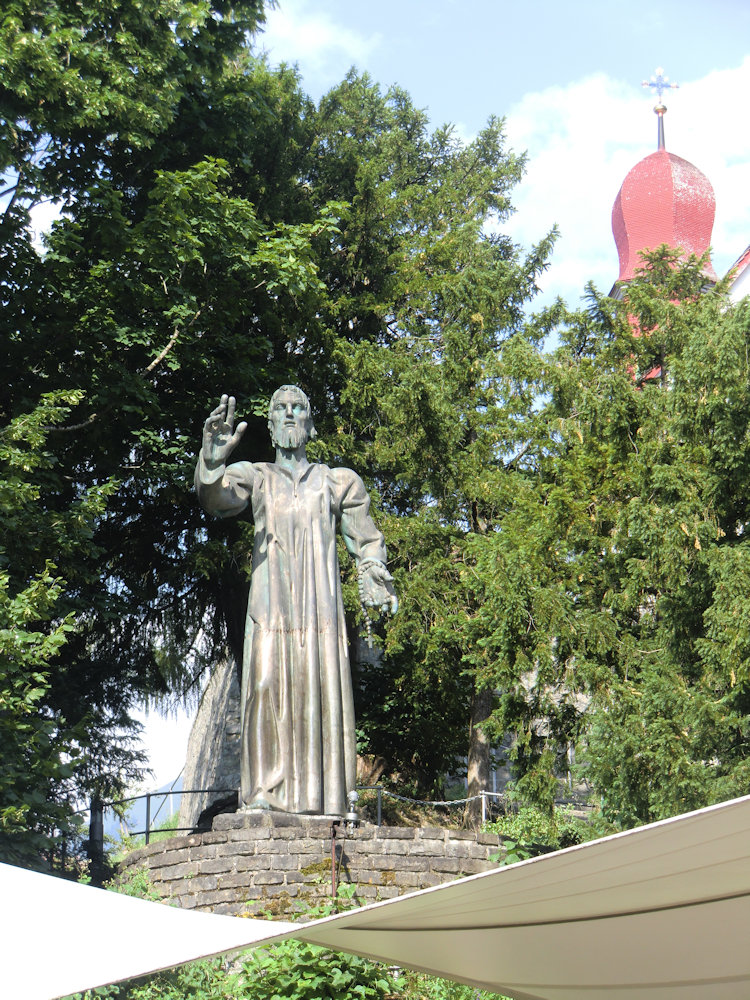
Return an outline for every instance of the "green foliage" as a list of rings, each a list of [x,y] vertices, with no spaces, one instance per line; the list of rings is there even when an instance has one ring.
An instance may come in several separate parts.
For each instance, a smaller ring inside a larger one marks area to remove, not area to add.
[[[145,834],[135,836],[123,834],[113,846],[111,862],[116,863],[132,851],[145,846]],[[167,817],[152,827],[149,838],[149,843],[168,839],[174,836],[179,820],[179,812]]]
[[[91,990],[68,1000],[89,1000],[118,997],[122,1000],[224,1000],[229,997],[240,1000],[352,1000],[494,1000],[495,995],[460,984],[407,970],[390,970],[381,964],[353,955],[347,955],[298,941],[288,940],[281,943],[252,950],[234,961],[218,958],[186,964],[181,967],[134,980]],[[155,898],[145,869],[136,869],[124,882],[110,883],[110,888],[146,899]],[[341,886],[336,904],[329,902],[304,914],[306,918],[326,916],[341,906],[350,906],[353,887]]]
[[[223,1000],[229,996],[237,1000],[271,1000],[282,997],[286,1000],[385,1000],[492,1000],[504,998],[468,986],[410,971],[401,971],[397,978],[383,966],[358,956],[339,954],[302,942],[289,941],[253,951],[239,963],[233,963],[229,968],[220,958],[194,963],[140,980],[101,988],[76,995],[76,1000],[118,997],[122,1000]]]
[[[380,964],[355,956],[336,953],[304,942],[290,940],[250,951],[233,963],[218,959],[190,963],[178,968],[139,979],[86,992],[81,1000],[92,1000],[96,997],[121,997],[128,1000],[181,1000],[186,997],[202,1000],[220,1000],[230,996],[238,1000],[272,1000],[281,996],[287,1000],[335,1000],[354,997],[364,1000],[382,1000],[399,994],[392,973]],[[155,899],[146,870],[142,868],[129,873],[125,879],[110,884],[116,891],[149,899]],[[329,915],[338,904],[326,904],[305,914],[307,918]],[[346,907],[351,894],[343,891],[340,902]]]
[[[594,839],[612,831],[603,829],[601,823],[592,823],[574,816],[568,807],[557,807],[551,812],[531,806],[522,806],[516,811],[484,825],[486,831],[500,835],[503,839],[503,850],[494,858],[502,865],[508,865],[539,854],[568,847]]]
[[[365,959],[339,954],[299,942],[286,942],[268,949],[255,949],[239,966],[233,964],[230,968],[220,959],[191,963],[175,970],[139,980],[76,994],[75,1000],[118,997],[122,1000],[223,1000],[229,996],[237,1000],[271,1000],[282,997],[286,1000],[348,1000],[353,997],[365,1000],[504,1000],[500,996],[462,984],[401,969],[397,977],[382,966]]]
[[[262,15],[262,4],[249,0],[231,5],[168,0],[147,11],[138,3],[48,5],[41,12],[22,2],[14,4],[0,28],[2,118],[0,159],[8,184],[0,237],[10,262],[0,293],[4,302],[0,331],[11,373],[0,397],[0,412],[7,423],[23,418],[51,388],[77,404],[76,419],[48,421],[47,462],[33,474],[40,529],[9,567],[11,593],[16,596],[45,566],[44,554],[54,553],[56,577],[65,580],[54,615],[69,631],[54,652],[42,695],[34,685],[38,714],[66,722],[89,747],[73,777],[81,793],[115,797],[123,780],[139,775],[138,756],[128,741],[137,731],[128,714],[134,701],[189,689],[219,646],[234,639],[247,582],[248,525],[237,525],[227,553],[224,530],[206,526],[188,489],[195,435],[210,400],[223,389],[228,369],[253,402],[280,373],[288,379],[286,336],[278,325],[295,311],[308,321],[321,292],[315,245],[326,245],[336,233],[336,205],[307,205],[297,194],[298,165],[290,147],[304,148],[304,101],[290,72],[271,73],[248,56],[247,33]],[[64,200],[67,208],[41,256],[29,242],[28,209],[45,197]],[[88,537],[85,546],[56,528],[77,523],[79,495],[101,495],[111,493],[107,514],[79,520]],[[282,360],[276,358],[266,330],[274,325]],[[212,640],[202,649],[196,641],[205,629]],[[16,528],[16,515],[7,514],[8,532]],[[258,168],[267,154],[266,175]]]
[[[528,457],[533,474],[511,500],[502,530],[484,538],[476,547],[477,571],[489,584],[478,613],[481,645],[494,660],[496,683],[504,690],[489,726],[494,734],[513,733],[518,792],[547,806],[570,746],[575,743],[579,770],[601,799],[605,818],[623,826],[654,820],[747,791],[748,676],[744,630],[748,572],[746,544],[748,461],[748,314],[746,305],[729,308],[721,288],[705,291],[700,260],[678,266],[674,252],[663,249],[647,258],[644,271],[619,304],[591,295],[590,310],[575,315],[560,311],[562,347],[538,364],[536,397],[545,403],[528,416]]]
[[[520,359],[539,331],[520,333],[524,306],[533,295],[553,240],[548,237],[525,259],[500,230],[510,208],[509,194],[522,172],[523,160],[506,150],[501,122],[492,120],[473,143],[463,145],[450,129],[428,130],[426,120],[397,88],[382,96],[367,78],[350,77],[321,102],[321,148],[336,151],[336,160],[318,160],[317,175],[328,184],[343,185],[352,208],[341,228],[350,250],[325,277],[336,291],[334,323],[345,321],[357,343],[345,361],[341,406],[324,458],[353,464],[365,473],[375,491],[402,608],[386,629],[382,664],[362,671],[357,711],[362,750],[384,756],[389,772],[418,794],[439,793],[443,777],[467,753],[470,706],[475,689],[483,687],[486,664],[473,627],[479,591],[468,554],[472,536],[495,529],[503,507],[502,493],[515,473],[504,464],[517,442],[514,428],[525,391]]]
[[[235,458],[269,458],[263,402],[279,382],[300,382],[318,407],[316,458],[358,468],[381,497],[382,521],[411,613],[387,635],[383,670],[361,669],[358,697],[362,749],[387,755],[388,767],[416,790],[431,790],[466,751],[465,731],[476,666],[464,656],[476,646],[461,621],[475,599],[462,584],[447,604],[460,569],[472,478],[492,448],[485,433],[480,444],[463,449],[461,423],[482,404],[482,363],[516,329],[549,245],[524,260],[497,228],[510,210],[509,194],[524,164],[504,147],[501,123],[493,120],[475,141],[464,145],[449,128],[431,131],[425,117],[398,88],[383,93],[369,78],[352,73],[314,108],[290,70],[272,71],[251,56],[241,34],[259,14],[259,4],[235,4],[232,12],[176,1],[158,8],[140,38],[142,69],[132,82],[115,71],[131,50],[140,7],[122,4],[122,39],[106,28],[116,13],[80,9],[82,40],[98,37],[110,118],[100,133],[85,94],[94,84],[82,51],[70,49],[79,95],[67,111],[53,101],[28,126],[53,138],[33,177],[17,149],[18,204],[31,204],[40,192],[71,198],[41,257],[31,250],[21,216],[12,221],[19,254],[2,320],[13,376],[0,402],[9,419],[26,410],[50,386],[81,394],[76,419],[56,428],[43,499],[49,510],[64,511],[74,490],[119,481],[106,515],[96,520],[91,551],[57,563],[67,585],[59,611],[78,625],[58,654],[46,701],[51,710],[98,733],[102,771],[123,771],[108,733],[126,726],[133,701],[192,691],[206,666],[228,651],[240,660],[253,530],[247,520],[207,522],[189,488],[200,426],[213,400],[225,389],[234,393],[251,426]],[[33,27],[35,59],[44,57],[51,94],[64,78],[68,14],[54,7]],[[20,61],[7,85],[24,99]],[[457,442],[465,464],[450,460]],[[352,583],[348,608],[357,608]]]
[[[380,630],[383,658],[357,668],[359,750],[384,759],[386,772],[420,795],[435,793],[469,750],[473,782],[480,781],[487,738],[509,740],[518,796],[549,811],[573,748],[609,819],[627,826],[747,790],[749,772],[750,578],[747,537],[750,454],[747,305],[729,309],[720,289],[706,291],[699,260],[680,267],[670,251],[654,253],[620,305],[591,292],[588,310],[571,314],[560,304],[537,317],[525,316],[555,239],[550,233],[525,257],[502,232],[524,161],[506,148],[501,121],[494,119],[468,144],[448,128],[434,129],[400,88],[385,91],[354,71],[314,107],[290,69],[273,70],[252,55],[246,37],[263,17],[260,3],[160,0],[147,11],[140,2],[32,5],[14,0],[0,25],[0,164],[7,182],[0,239],[7,258],[0,325],[10,375],[0,397],[5,469],[0,491],[4,535],[15,543],[0,565],[7,667],[1,725],[28,727],[30,759],[8,754],[4,821],[18,832],[27,821],[41,828],[56,786],[106,794],[139,770],[129,712],[136,701],[189,693],[221,654],[241,658],[252,533],[249,521],[207,522],[188,487],[202,420],[221,391],[233,391],[249,427],[235,458],[269,458],[263,403],[278,382],[299,381],[317,406],[314,458],[363,472],[375,499],[401,598],[401,613]],[[32,247],[27,212],[44,197],[65,204],[43,255]],[[356,629],[356,585],[352,575],[345,584],[346,607]],[[545,355],[542,340],[557,327],[562,346]]]
[[[136,867],[130,867],[117,875],[107,883],[106,888],[125,895],[157,902],[161,900],[159,893],[152,884],[148,868],[144,865]]]
[[[84,999],[115,996],[130,1000],[180,1000],[187,998],[198,1000],[217,1000],[230,996],[238,1000],[270,1000],[275,997],[303,1000],[336,1000],[353,997],[363,1000],[383,1000],[394,993],[392,977],[384,968],[364,959],[336,954],[301,942],[285,942],[268,949],[255,949],[242,963],[239,969],[229,968],[219,959],[193,963],[140,980],[86,992]]]
[[[404,969],[397,980],[400,992],[399,996],[406,1000],[509,1000],[499,995],[477,989],[468,985],[409,971]]]
[[[150,147],[161,136],[191,92],[221,71],[223,60],[242,46],[246,32],[253,30],[262,16],[262,3],[243,0],[228,7],[205,0],[187,3],[176,0],[156,0],[147,7],[136,0],[78,3],[73,8],[63,3],[30,4],[25,0],[15,0],[5,10],[0,29],[0,63],[3,69],[0,96],[4,110],[0,141],[0,169],[17,175],[12,190],[15,203],[47,196],[68,198],[80,192],[110,158],[130,148]]]
[[[747,306],[728,309],[721,290],[704,292],[700,261],[675,269],[674,253],[662,252],[648,257],[643,275],[627,295],[626,308],[637,324],[635,337],[621,318],[612,349],[630,348],[636,373],[658,371],[658,376],[620,386],[620,403],[602,420],[608,392],[598,404],[583,397],[585,417],[594,417],[607,465],[589,466],[589,495],[596,495],[592,542],[602,550],[601,612],[608,615],[616,631],[618,655],[590,675],[594,712],[584,755],[589,779],[602,797],[605,813],[624,825],[656,819],[744,793],[748,788],[749,673],[742,626],[750,565],[744,527],[750,514],[745,500],[750,464],[748,410],[750,387],[747,347],[749,329]],[[569,465],[580,468],[590,430],[583,424],[584,448],[575,448]]]
[[[8,574],[0,575],[0,736],[4,750],[0,764],[0,859],[12,863],[41,864],[42,852],[56,842],[57,828],[70,828],[73,820],[71,804],[65,802],[64,788],[74,771],[71,734],[62,732],[60,722],[43,711],[43,700],[48,688],[48,661],[65,638],[65,631],[71,627],[69,622],[60,623],[51,633],[40,630],[39,625],[48,618],[61,589],[59,580],[53,576],[51,564],[21,591],[10,596]]]
[[[46,445],[50,427],[64,419],[78,400],[77,394],[49,393],[33,411],[18,417],[0,430],[0,632],[0,739],[4,750],[0,762],[0,858],[6,862],[36,866],[64,832],[70,834],[78,830],[73,811],[71,780],[83,762],[82,734],[65,725],[65,720],[48,709],[45,702],[50,688],[50,665],[74,628],[72,616],[59,617],[58,607],[66,587],[49,555],[74,554],[90,546],[92,522],[101,514],[109,490],[108,486],[80,494],[63,513],[45,512],[42,484],[53,462]]]
[[[362,1000],[380,1000],[395,992],[393,978],[384,967],[365,959],[331,952],[313,945],[290,941],[279,944],[268,950],[259,949],[251,953],[244,965],[244,975],[247,982],[253,984],[251,996],[260,1000],[271,1000],[278,996],[311,1000],[335,1000],[339,998],[358,997]]]
[[[141,978],[90,990],[71,996],[66,1000],[103,1000],[116,997],[122,1000],[182,1000],[187,997],[196,1000],[224,1000],[229,997],[245,998],[247,994],[232,992],[236,985],[236,977],[228,973],[221,959],[210,959],[184,965],[176,969]]]

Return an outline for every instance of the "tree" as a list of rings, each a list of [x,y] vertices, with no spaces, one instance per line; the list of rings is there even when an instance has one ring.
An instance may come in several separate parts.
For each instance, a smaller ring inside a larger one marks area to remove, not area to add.
[[[188,108],[206,102],[206,91],[223,71],[226,60],[241,50],[246,36],[262,19],[262,0],[241,0],[233,4],[203,0],[188,4],[175,0],[158,0],[147,8],[132,0],[34,5],[25,0],[16,0],[6,9],[0,28],[0,171],[4,187],[0,239],[5,265],[1,289],[7,331],[29,329],[27,309],[39,291],[38,256],[31,245],[30,210],[44,201],[53,201],[72,213],[84,202],[91,185],[133,168],[133,158],[160,149],[159,141]]]
[[[538,398],[545,400],[536,428],[536,484],[514,499],[512,516],[478,556],[478,569],[493,581],[480,612],[483,643],[495,659],[498,678],[517,679],[493,715],[492,732],[514,731],[519,787],[535,799],[549,802],[565,751],[574,742],[587,779],[601,799],[605,817],[627,827],[737,795],[747,788],[748,676],[746,633],[748,552],[745,538],[747,479],[748,314],[746,305],[730,309],[721,286],[705,290],[701,260],[679,264],[676,252],[664,249],[645,258],[644,270],[619,305],[592,294],[589,312],[566,316],[562,347],[539,365]]]
[[[156,0],[146,11],[141,4],[127,0],[78,4],[50,3],[41,7],[22,0],[15,0],[6,11],[0,30],[0,58],[3,68],[0,101],[3,113],[0,131],[0,167],[7,183],[4,225],[22,237],[25,220],[20,213],[47,197],[66,201],[69,207],[124,154],[153,147],[179,114],[181,103],[194,103],[202,90],[224,73],[226,60],[242,50],[247,32],[255,30],[263,18],[263,5],[257,0],[241,0],[232,4],[202,0],[188,5],[176,0]]]
[[[111,492],[109,510],[97,512],[89,547],[29,545],[29,566],[54,551],[61,588],[54,614],[73,625],[65,643],[44,647],[49,669],[34,691],[39,710],[87,735],[86,762],[75,773],[97,788],[124,763],[112,730],[126,723],[133,700],[164,693],[193,673],[185,655],[209,623],[205,610],[223,584],[215,563],[227,567],[231,585],[220,612],[230,620],[229,642],[237,633],[233,604],[240,604],[245,573],[231,558],[217,558],[218,545],[194,508],[187,484],[195,427],[229,362],[251,393],[287,367],[275,358],[264,321],[279,320],[319,288],[310,242],[333,230],[331,211],[300,208],[288,178],[294,167],[295,136],[304,131],[301,97],[293,74],[255,67],[246,50],[246,34],[261,18],[261,4],[247,1],[232,5],[164,3],[145,16],[139,4],[33,7],[15,3],[0,32],[0,56],[4,66],[0,146],[7,185],[2,237],[10,264],[4,280],[3,337],[12,373],[0,406],[8,423],[34,410],[40,396],[58,390],[78,404],[75,419],[49,421],[44,472],[37,467],[40,517],[65,520],[82,495]],[[27,227],[30,207],[47,197],[65,201],[65,211],[42,256],[33,249]],[[10,566],[10,593],[22,593],[28,578],[22,560]],[[285,186],[290,221],[273,215],[276,186]],[[269,182],[256,171],[251,148],[276,176]],[[233,170],[207,152],[233,154]],[[55,635],[52,621],[41,632]]]
[[[636,372],[652,361],[661,364],[659,384],[643,384],[637,395],[639,425],[628,464],[633,487],[614,528],[632,647],[621,663],[608,692],[597,692],[597,715],[588,742],[589,770],[608,811],[622,823],[657,819],[746,792],[748,780],[749,684],[745,621],[748,613],[748,550],[746,541],[748,464],[748,305],[728,309],[723,287],[704,293],[700,260],[677,269],[674,253],[648,257],[643,279],[628,295],[628,308],[638,323]],[[619,748],[639,767],[611,775],[612,754]]]
[[[341,247],[323,273],[332,301],[331,324],[356,345],[342,358],[342,407],[322,456],[366,468],[379,497],[380,516],[402,597],[401,612],[388,628],[381,667],[362,674],[363,697],[358,712],[364,749],[385,756],[389,766],[422,793],[437,788],[462,757],[484,739],[479,724],[489,712],[492,690],[483,675],[483,655],[475,642],[476,586],[464,558],[470,536],[493,530],[502,516],[501,494],[514,474],[517,414],[533,404],[520,369],[527,342],[535,342],[542,330],[523,326],[522,317],[551,248],[552,237],[545,238],[525,260],[500,229],[510,209],[509,193],[522,174],[523,160],[505,149],[502,123],[492,120],[474,142],[463,145],[449,127],[430,133],[426,119],[397,88],[382,96],[368,78],[351,75],[321,102],[311,181],[331,197],[334,191],[352,206],[341,228]],[[486,743],[476,784],[487,788],[489,763]],[[471,714],[477,724],[468,732]]]
[[[400,414],[400,400],[409,397],[411,359],[417,392],[432,379],[431,336],[449,343],[445,353],[458,387],[466,345],[480,358],[515,325],[546,254],[546,245],[524,263],[506,238],[482,235],[482,226],[509,211],[508,191],[521,174],[522,161],[505,152],[500,124],[493,121],[475,142],[464,147],[447,128],[431,133],[425,117],[400,90],[382,94],[369,79],[352,74],[314,109],[288,70],[272,72],[225,38],[208,66],[201,45],[176,44],[185,75],[155,140],[101,141],[64,220],[54,228],[44,258],[33,257],[33,278],[16,289],[9,336],[15,380],[4,404],[8,414],[18,413],[50,386],[85,392],[75,420],[56,429],[50,439],[57,464],[45,497],[50,509],[64,509],[76,488],[117,479],[118,488],[94,533],[99,555],[61,568],[68,583],[65,606],[83,626],[59,654],[49,700],[72,719],[82,706],[118,716],[137,698],[185,688],[224,643],[236,653],[241,648],[251,532],[249,523],[210,525],[198,511],[187,484],[206,403],[231,377],[251,425],[246,439],[265,439],[263,406],[278,381],[301,381],[318,405],[321,458],[355,464],[379,490],[393,547],[439,538],[443,568],[456,574],[452,537],[461,534],[468,501],[430,520],[431,498],[441,496],[440,465],[455,443],[468,454],[459,424],[466,408],[444,406],[447,422],[419,470],[407,425],[415,400]],[[426,788],[465,748],[471,677],[462,674],[460,642],[422,657],[420,669],[412,671],[405,625],[388,640],[395,659],[362,682],[363,747],[389,746],[394,730],[374,701],[379,680],[390,670],[408,692],[415,718],[390,751],[391,763]],[[389,350],[401,344],[402,385],[384,401],[383,413],[396,415],[410,450],[388,460],[370,422],[381,417],[369,387],[360,407],[352,346],[371,344],[355,360],[383,382]],[[444,748],[414,756],[438,721]],[[480,366],[470,380],[481,407]],[[429,680],[430,698],[420,693],[419,670]],[[414,516],[413,530],[403,533],[399,517]],[[428,441],[431,417],[426,411],[421,441]]]
[[[49,512],[44,505],[44,481],[53,461],[45,446],[49,427],[64,420],[78,400],[76,394],[58,393],[46,396],[35,410],[16,419],[0,431],[0,520],[3,540],[0,544],[0,733],[3,749],[0,765],[0,858],[6,862],[38,866],[44,854],[62,835],[75,829],[73,784],[87,734],[68,726],[65,719],[48,707],[51,664],[75,626],[72,614],[61,618],[58,611],[65,586],[50,555],[64,553],[69,558],[92,547],[92,523],[102,512],[110,488],[108,484],[81,493],[63,513]]]

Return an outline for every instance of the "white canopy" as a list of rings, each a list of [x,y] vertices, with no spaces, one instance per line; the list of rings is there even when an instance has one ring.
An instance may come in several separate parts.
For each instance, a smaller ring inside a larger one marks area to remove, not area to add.
[[[298,934],[305,940],[420,969],[515,997],[559,1000],[747,1000],[750,995],[750,797],[744,798],[379,904],[307,927]]]
[[[0,932],[0,995],[9,1000],[47,1000],[167,968],[204,957],[283,938],[300,929],[298,925],[276,921],[250,920],[180,909],[6,865],[0,863],[0,897],[2,908],[2,928]]]
[[[304,925],[241,919],[183,911],[0,865],[0,887],[8,926],[2,935],[3,981],[10,997],[44,1000],[210,955],[290,937],[423,970],[518,998],[557,1000],[746,1000],[750,995],[750,796],[666,821]]]

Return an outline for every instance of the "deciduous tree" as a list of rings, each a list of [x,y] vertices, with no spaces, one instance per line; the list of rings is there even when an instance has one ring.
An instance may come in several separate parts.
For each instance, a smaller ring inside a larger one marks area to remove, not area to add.
[[[0,761],[0,858],[6,862],[39,866],[46,851],[75,826],[73,784],[88,734],[72,727],[49,704],[50,677],[53,661],[76,626],[73,614],[61,618],[59,608],[66,584],[57,574],[54,559],[64,552],[66,559],[86,554],[92,546],[93,521],[102,513],[110,488],[105,484],[80,493],[63,512],[51,511],[45,506],[44,482],[54,460],[44,446],[50,427],[67,418],[79,397],[59,392],[45,397],[36,409],[13,420],[0,431],[0,522],[3,526],[0,547],[0,739],[3,749]]]

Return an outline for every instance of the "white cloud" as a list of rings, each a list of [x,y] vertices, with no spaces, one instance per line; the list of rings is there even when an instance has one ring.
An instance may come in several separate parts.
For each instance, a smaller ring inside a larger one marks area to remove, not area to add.
[[[526,247],[538,239],[556,222],[561,231],[551,268],[542,282],[545,299],[559,294],[575,305],[588,279],[606,293],[618,274],[618,259],[611,228],[611,207],[627,173],[638,161],[656,149],[657,122],[652,112],[654,96],[599,73],[567,85],[527,94],[507,115],[508,143],[517,151],[529,151],[528,173],[514,194],[517,213],[507,226],[512,236]],[[713,235],[713,262],[718,274],[723,274],[750,241],[750,136],[742,126],[742,95],[750,90],[750,57],[738,68],[714,72],[664,96],[669,109],[665,119],[667,149],[692,162],[707,175],[715,190],[717,211]]]
[[[304,76],[306,89],[314,91],[329,87],[340,80],[351,66],[365,64],[370,54],[382,42],[382,35],[377,32],[363,34],[336,23],[325,13],[316,10],[309,0],[281,0],[278,7],[267,12],[265,29],[259,39],[259,44],[268,53],[273,65],[284,61],[299,64]]]
[[[750,134],[745,126],[744,96],[750,91],[750,56],[738,68],[712,72],[702,80],[687,84],[682,90],[690,113],[675,124],[673,141],[670,145],[670,132],[667,136],[668,148],[692,161],[707,175],[715,190],[717,207],[713,236],[714,262],[718,273],[724,273],[750,242]]]

